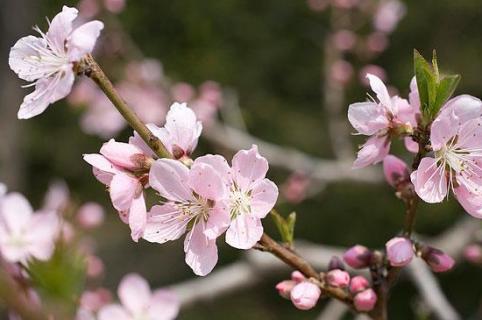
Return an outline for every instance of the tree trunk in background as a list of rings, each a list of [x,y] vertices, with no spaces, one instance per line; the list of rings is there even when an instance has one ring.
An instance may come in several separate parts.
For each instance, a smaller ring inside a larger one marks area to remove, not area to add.
[[[6,184],[9,189],[16,190],[22,189],[24,182],[24,167],[22,141],[22,129],[25,125],[24,121],[17,120],[16,114],[24,95],[29,91],[20,87],[22,83],[10,69],[8,65],[8,56],[10,48],[18,38],[32,33],[31,27],[33,24],[33,12],[37,11],[40,2],[28,0],[2,0],[0,3],[0,31],[2,35],[0,39],[0,137],[1,141],[0,146],[0,180]]]

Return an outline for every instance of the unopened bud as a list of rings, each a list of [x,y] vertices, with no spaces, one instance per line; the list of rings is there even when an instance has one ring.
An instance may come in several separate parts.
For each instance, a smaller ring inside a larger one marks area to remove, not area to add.
[[[355,245],[346,251],[343,256],[343,260],[351,267],[357,269],[365,268],[369,265],[372,253],[369,249],[363,246],[359,245]]]
[[[285,280],[283,281],[278,283],[275,288],[278,290],[279,295],[283,297],[283,298],[290,299],[290,295],[292,290],[297,283],[295,281],[291,280]]]
[[[350,282],[350,275],[345,271],[343,271],[339,269],[335,269],[330,271],[329,271],[326,276],[326,280],[329,285],[333,287],[344,288],[348,286]]]
[[[412,243],[409,239],[402,237],[395,237],[386,243],[387,258],[392,266],[398,267],[402,267],[408,265],[411,261],[413,257],[413,247]]]
[[[356,294],[354,298],[354,304],[357,311],[366,312],[371,311],[374,307],[377,301],[377,297],[376,294],[373,289],[370,288]]]
[[[430,247],[424,247],[422,250],[422,257],[434,272],[444,272],[452,269],[455,263],[454,259],[442,251],[438,249]]]
[[[356,276],[351,279],[349,287],[351,293],[354,294],[358,293],[362,291],[363,291],[369,287],[369,283],[367,279],[365,277],[361,276]]]
[[[410,181],[409,178],[409,172],[407,166],[404,161],[395,156],[391,155],[387,155],[383,161],[383,168],[386,181],[393,187],[395,188],[402,183]]]
[[[295,281],[295,282],[299,283],[306,280],[306,278],[301,272],[296,270],[291,273],[291,280]]]
[[[94,202],[87,202],[79,208],[78,213],[77,211],[76,219],[78,223],[82,228],[89,229],[95,228],[99,226],[103,223],[104,219],[104,210],[102,206]]]
[[[304,281],[296,285],[291,291],[291,300],[295,307],[301,310],[308,310],[314,307],[318,301],[321,294],[321,289],[316,285],[308,281]]]

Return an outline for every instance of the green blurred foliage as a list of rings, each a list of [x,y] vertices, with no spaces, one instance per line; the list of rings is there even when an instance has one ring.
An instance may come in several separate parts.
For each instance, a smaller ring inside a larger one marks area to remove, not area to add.
[[[167,75],[175,79],[198,84],[205,80],[214,80],[237,90],[244,118],[252,134],[281,145],[292,146],[311,154],[327,158],[332,156],[322,102],[322,44],[329,31],[329,14],[310,11],[304,1],[280,0],[247,1],[243,0],[130,0],[126,9],[118,18],[146,56],[161,59]],[[426,57],[436,48],[444,73],[461,73],[462,80],[456,92],[482,96],[480,80],[482,44],[479,33],[482,28],[482,3],[478,0],[407,0],[407,15],[390,39],[392,46],[374,62],[386,68],[390,84],[400,89],[402,95],[408,94],[408,85],[413,75],[412,52],[417,47]],[[329,185],[324,192],[298,205],[283,204],[278,208],[285,216],[295,209],[297,213],[296,236],[323,244],[348,246],[359,242],[371,247],[382,247],[387,239],[399,231],[403,217],[403,207],[387,186],[350,183]],[[38,205],[50,180],[55,177],[63,177],[72,188],[76,198],[83,201],[96,200],[111,208],[104,187],[93,178],[90,167],[81,160],[82,153],[96,152],[102,143],[99,139],[82,134],[78,125],[78,112],[60,101],[41,116],[21,124],[25,129],[21,148],[26,164],[25,194]],[[122,275],[136,271],[149,279],[153,287],[171,284],[194,276],[185,264],[181,241],[160,246],[144,242],[132,243],[126,226],[119,221],[114,211],[110,209],[108,222],[92,235],[98,240],[99,254],[106,262],[105,284],[114,290]],[[278,297],[274,289],[275,282],[288,277],[287,274],[266,275],[266,280],[258,287],[202,303],[182,311],[181,319],[314,319],[321,308],[308,312],[296,311],[289,302]],[[482,295],[482,272],[474,267],[463,265],[454,272],[438,276],[451,301],[466,318],[475,311]],[[419,233],[434,235],[445,229],[465,213],[454,200],[438,205],[421,204],[416,229]],[[409,283],[403,283],[394,290],[390,306],[391,319],[413,319],[412,307],[418,299],[416,291]],[[75,1],[44,0],[36,21],[41,22],[44,16],[53,17],[62,4],[75,5]],[[355,80],[348,85],[346,104],[364,99],[366,89]],[[220,244],[220,265],[234,261],[243,253]],[[274,168],[269,172],[274,181],[281,183],[288,173]],[[202,141],[197,154],[222,151]],[[266,221],[267,229],[274,235],[276,231],[271,222]],[[395,144],[394,152],[402,153],[401,144]],[[364,140],[359,137],[355,137],[354,146]],[[125,139],[130,134],[126,130],[119,139]]]

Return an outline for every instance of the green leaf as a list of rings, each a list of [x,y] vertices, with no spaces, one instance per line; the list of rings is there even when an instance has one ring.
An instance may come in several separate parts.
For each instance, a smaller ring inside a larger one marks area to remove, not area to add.
[[[294,238],[294,231],[296,220],[296,213],[292,212],[286,219],[279,214],[279,213],[274,210],[271,211],[271,216],[280,234],[282,241],[283,242],[289,245],[292,245]]]
[[[434,103],[436,99],[437,87],[436,76],[433,70],[431,65],[423,58],[417,50],[414,50],[414,68],[415,74],[417,81],[417,85],[419,93],[421,110],[424,115],[430,115],[431,113],[430,106]]]
[[[461,77],[460,75],[451,75],[444,77],[440,82],[438,86],[437,93],[437,98],[434,105],[434,110],[438,111],[447,100],[452,96],[460,81]]]
[[[46,261],[33,260],[29,262],[27,270],[32,280],[33,285],[42,297],[42,301],[51,306],[52,310],[56,309],[64,315],[71,314],[75,312],[78,300],[84,288],[85,281],[86,263],[85,256],[74,250],[63,243],[57,243],[55,251],[50,260]]]

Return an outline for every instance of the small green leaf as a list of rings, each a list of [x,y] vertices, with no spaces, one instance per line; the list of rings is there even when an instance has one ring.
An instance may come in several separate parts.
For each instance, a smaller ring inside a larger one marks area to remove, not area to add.
[[[274,210],[271,211],[271,216],[280,234],[282,241],[283,242],[289,245],[292,245],[294,238],[294,231],[296,220],[296,213],[292,212],[286,219],[279,214],[279,213]]]
[[[448,99],[452,96],[460,81],[461,77],[460,75],[448,75],[450,76],[445,76],[440,82],[438,86],[437,93],[437,97],[436,101],[434,105],[434,110],[437,112]]]
[[[417,84],[420,98],[420,104],[422,113],[429,115],[430,113],[430,106],[435,102],[436,98],[437,88],[436,77],[432,67],[420,54],[416,49],[414,52],[414,61],[415,75],[417,80]]]
[[[52,306],[52,309],[56,309],[64,314],[70,314],[76,310],[78,300],[84,288],[86,264],[85,256],[74,250],[63,243],[57,243],[55,251],[52,257],[47,261],[32,260],[28,265],[28,272],[32,280],[33,285],[42,297],[42,301]]]

